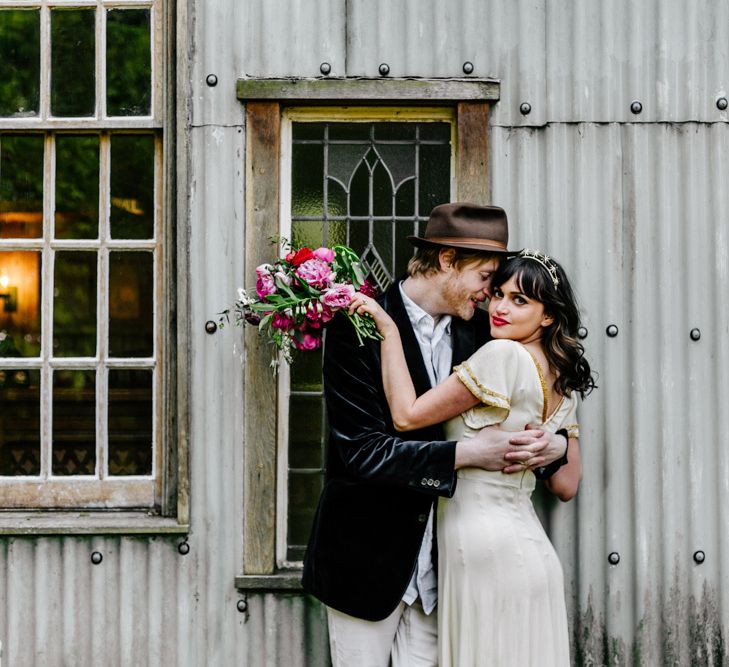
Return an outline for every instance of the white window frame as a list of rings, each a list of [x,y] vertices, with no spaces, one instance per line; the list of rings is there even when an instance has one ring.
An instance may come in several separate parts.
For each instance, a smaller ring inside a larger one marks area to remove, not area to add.
[[[291,178],[292,156],[292,123],[308,123],[338,122],[345,123],[400,122],[404,123],[447,122],[451,123],[450,192],[452,200],[456,192],[457,115],[454,106],[414,107],[292,107],[284,110],[282,114],[280,160],[281,164],[279,214],[281,237],[291,240],[292,224],[291,202],[292,186]],[[278,376],[277,464],[276,525],[276,563],[278,568],[286,570],[300,568],[303,562],[288,559],[288,480],[289,462],[288,457],[290,382],[290,368],[282,360]],[[326,429],[327,425],[323,423],[322,428]]]
[[[170,326],[165,281],[172,259],[165,213],[172,199],[166,186],[171,182],[171,101],[164,86],[168,76],[174,84],[174,69],[166,63],[172,51],[172,29],[175,0],[44,0],[36,1],[0,0],[0,9],[40,9],[40,105],[37,117],[0,117],[0,132],[45,134],[43,239],[0,239],[0,250],[33,250],[42,252],[42,349],[39,358],[0,358],[2,368],[41,369],[41,444],[42,460],[40,477],[0,477],[0,508],[18,510],[136,509],[145,508],[144,514],[116,513],[117,522],[85,520],[79,532],[179,532],[187,530],[187,497],[175,500],[178,485],[186,488],[185,469],[173,470],[177,453],[171,454],[175,444],[166,415],[174,392],[168,340]],[[152,369],[153,373],[153,424],[154,454],[151,475],[106,477],[108,395],[102,393],[110,368]],[[108,362],[108,254],[109,250],[147,251],[153,253],[154,299],[154,356],[140,359],[118,358]],[[94,116],[79,118],[53,117],[50,113],[50,35],[51,9],[95,9],[96,63],[96,107]],[[51,234],[54,213],[55,179],[54,137],[57,133],[98,135],[100,144],[100,200],[99,237],[95,240],[53,240]],[[54,368],[97,370],[96,403],[96,474],[92,476],[51,476],[50,452],[52,391],[52,372]],[[93,250],[97,256],[97,356],[85,358],[52,357],[53,264],[50,260],[55,250]],[[150,9],[151,104],[148,116],[106,117],[106,18],[108,9]],[[154,238],[147,240],[111,240],[109,233],[110,186],[109,174],[111,135],[125,132],[154,135]],[[64,532],[64,525],[72,532],[79,528],[72,515],[54,512],[54,519],[31,522],[20,511],[3,512],[0,533],[27,532]],[[167,521],[149,515],[149,510],[173,517],[178,520]],[[182,478],[169,478],[179,471]]]

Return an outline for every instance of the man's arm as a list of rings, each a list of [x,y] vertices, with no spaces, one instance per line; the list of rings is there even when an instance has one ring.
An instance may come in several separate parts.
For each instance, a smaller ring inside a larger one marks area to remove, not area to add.
[[[324,361],[324,383],[330,429],[330,445],[350,475],[377,483],[409,487],[434,495],[452,496],[455,486],[455,463],[456,443],[452,441],[426,440],[405,440],[391,435],[393,430],[382,387],[378,359],[369,342],[360,348],[353,328],[343,315],[339,315],[332,320],[326,337]]]

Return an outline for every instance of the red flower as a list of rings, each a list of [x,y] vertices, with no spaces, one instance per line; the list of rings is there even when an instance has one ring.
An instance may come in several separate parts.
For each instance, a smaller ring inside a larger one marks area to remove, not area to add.
[[[367,278],[362,284],[359,289],[360,292],[365,295],[373,298],[377,296],[378,291],[377,287],[371,279]]]
[[[306,261],[314,257],[314,255],[311,249],[304,247],[295,252],[288,253],[286,256],[286,262],[290,264],[294,267],[298,267]]]

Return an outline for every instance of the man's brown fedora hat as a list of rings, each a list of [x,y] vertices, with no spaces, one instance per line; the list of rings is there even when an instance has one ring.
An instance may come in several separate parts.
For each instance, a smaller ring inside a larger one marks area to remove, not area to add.
[[[422,237],[414,236],[407,237],[410,242],[417,247],[426,247],[441,246],[470,249],[493,253],[515,254],[515,251],[508,250],[508,224],[506,212],[498,206],[483,206],[469,203],[455,202],[436,206],[431,213]]]

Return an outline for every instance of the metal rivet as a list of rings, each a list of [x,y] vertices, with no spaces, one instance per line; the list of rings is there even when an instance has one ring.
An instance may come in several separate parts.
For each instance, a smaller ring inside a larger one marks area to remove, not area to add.
[[[631,103],[631,104],[630,108],[632,113],[635,114],[640,114],[642,111],[642,103],[636,100]]]
[[[379,72],[381,76],[386,76],[390,73],[390,68],[388,64],[387,63],[383,63],[379,65]]]
[[[616,565],[620,562],[620,556],[618,552],[611,552],[608,557],[609,564]]]
[[[243,598],[244,599],[239,599],[237,603],[237,610],[242,613],[246,613],[248,609],[247,599]]]
[[[588,336],[588,332],[587,328],[583,327],[579,327],[577,331],[577,335],[580,339],[584,339]]]
[[[181,555],[185,555],[189,554],[190,550],[190,546],[187,540],[188,539],[185,539],[178,544],[178,551]]]
[[[331,71],[331,67],[330,63],[326,62],[322,62],[320,65],[320,71],[322,75],[329,75]]]
[[[729,105],[729,103],[726,97],[721,97],[717,99],[716,104],[717,108],[722,111],[726,110]]]
[[[91,555],[91,562],[96,565],[97,565],[101,563],[103,559],[103,555],[99,552],[98,551],[94,551]]]
[[[521,114],[525,116],[529,114],[531,111],[531,105],[527,102],[523,102],[520,106],[520,110]]]
[[[218,327],[217,328],[217,324],[213,321],[211,320],[206,322],[205,326],[205,330],[208,334],[212,334],[216,332]]]
[[[467,61],[463,63],[463,67],[462,68],[464,73],[468,75],[472,74],[474,70],[474,66],[472,62],[468,61]]]
[[[699,329],[697,328],[693,328],[690,332],[690,336],[691,340],[696,341],[698,341],[701,337],[701,333]]]
[[[610,324],[606,329],[606,334],[610,337],[615,337],[617,336],[619,331],[617,326],[613,324]]]
[[[693,555],[693,560],[698,564],[702,564],[705,560],[705,553],[701,550],[697,550]]]
[[[208,74],[206,78],[206,82],[209,87],[214,87],[218,84],[218,79],[216,75],[214,74]]]

